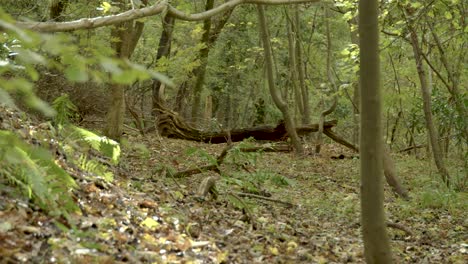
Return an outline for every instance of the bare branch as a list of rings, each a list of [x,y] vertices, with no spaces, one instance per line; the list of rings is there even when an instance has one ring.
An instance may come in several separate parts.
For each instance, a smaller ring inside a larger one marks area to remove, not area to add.
[[[207,19],[224,12],[237,6],[243,4],[283,5],[309,3],[316,3],[321,0],[231,0],[212,9],[204,12],[193,14],[187,14],[171,6],[167,0],[163,0],[153,5],[148,7],[126,11],[125,12],[113,15],[90,18],[85,18],[73,21],[63,22],[18,22],[15,24],[19,27],[41,32],[63,32],[84,29],[90,29],[107,26],[141,18],[153,16],[163,13],[166,9],[167,13],[178,19],[188,21],[199,21]]]

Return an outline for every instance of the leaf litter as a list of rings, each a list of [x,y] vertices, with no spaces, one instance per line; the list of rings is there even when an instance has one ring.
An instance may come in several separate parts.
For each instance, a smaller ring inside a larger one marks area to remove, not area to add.
[[[224,144],[216,145],[162,138],[155,135],[128,135],[128,142],[123,145],[123,157],[119,166],[114,168],[115,181],[105,184],[85,178],[77,180],[79,187],[74,195],[82,213],[70,216],[69,222],[49,216],[26,200],[3,193],[0,197],[0,263],[364,263],[359,217],[359,159],[353,158],[333,161],[330,157],[342,154],[352,158],[354,154],[334,144],[327,144],[319,156],[311,155],[300,159],[286,153],[261,153],[241,165],[232,160],[220,165],[221,177],[214,172],[210,171],[179,179],[171,178],[167,171],[179,171],[205,165],[225,148]],[[466,263],[468,259],[468,242],[466,213],[460,208],[418,206],[419,198],[408,202],[397,199],[386,186],[385,203],[389,220],[411,230],[411,235],[400,229],[388,228],[394,256],[398,263]],[[208,196],[201,200],[196,197],[197,190],[203,179],[211,176],[221,178],[217,184],[218,198]],[[260,195],[293,204],[289,206],[272,201],[237,195],[246,192],[244,183],[257,190],[261,189]],[[401,176],[404,182],[411,182],[415,168],[405,163],[406,156],[396,156],[398,164],[404,164]],[[193,149],[203,150],[203,154],[188,154]],[[419,192],[418,186],[412,186],[412,193]],[[249,183],[254,177],[264,177],[257,181]],[[466,192],[461,199],[466,203]],[[3,192],[12,187],[2,187]]]

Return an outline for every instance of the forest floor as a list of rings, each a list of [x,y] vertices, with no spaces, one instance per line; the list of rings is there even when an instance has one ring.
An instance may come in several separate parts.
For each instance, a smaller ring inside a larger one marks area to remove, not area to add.
[[[321,154],[297,158],[291,153],[242,153],[235,145],[220,167],[221,174],[211,171],[180,178],[171,177],[172,173],[213,163],[227,145],[223,144],[214,145],[159,137],[155,135],[127,135],[128,139],[122,144],[122,161],[114,170],[115,181],[105,184],[95,181],[80,180],[78,189],[74,194],[83,213],[71,216],[76,225],[70,226],[57,224],[57,220],[30,205],[27,201],[2,195],[0,199],[0,263],[282,263],[364,263],[359,214],[359,160],[355,154],[335,144],[324,144]],[[468,242],[467,193],[448,190],[440,185],[434,167],[426,160],[404,155],[394,155],[400,176],[412,198],[409,202],[395,197],[389,188],[385,185],[385,206],[389,221],[394,224],[388,231],[396,263],[468,263]],[[216,177],[217,199],[211,195],[200,197],[198,189],[206,177]],[[462,166],[450,164],[452,175],[466,176]],[[259,146],[259,142],[241,143]],[[342,154],[345,159],[331,159]]]

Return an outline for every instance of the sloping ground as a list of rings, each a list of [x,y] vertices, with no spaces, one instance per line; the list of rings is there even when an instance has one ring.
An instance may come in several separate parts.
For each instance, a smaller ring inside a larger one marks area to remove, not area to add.
[[[219,177],[213,171],[181,179],[170,178],[170,172],[205,165],[215,159],[225,146],[159,138],[154,135],[143,137],[129,135],[129,141],[123,144],[123,159],[119,168],[114,168],[115,180],[111,184],[77,175],[79,189],[74,194],[83,214],[71,216],[75,226],[68,226],[60,219],[51,217],[34,207],[26,200],[12,197],[10,189],[2,183],[0,202],[0,263],[310,263],[363,263],[359,218],[359,192],[358,159],[349,158],[334,160],[329,157],[343,154],[347,157],[353,156],[337,145],[326,145],[321,156],[309,156],[300,160],[286,153],[240,154],[234,150],[220,168],[224,177]],[[403,156],[396,158],[404,181],[414,197],[410,202],[398,200],[386,189],[386,203],[389,219],[407,229],[410,233],[394,228],[389,229],[396,263],[464,263],[468,260],[467,247],[466,193],[439,191],[435,186],[436,178],[427,162]],[[202,200],[197,193],[202,180],[209,176],[217,177],[218,199],[207,196]],[[33,124],[22,121],[11,129],[40,129]],[[256,198],[242,198],[240,193],[253,193],[276,201],[272,201]],[[293,207],[277,201],[292,203]]]

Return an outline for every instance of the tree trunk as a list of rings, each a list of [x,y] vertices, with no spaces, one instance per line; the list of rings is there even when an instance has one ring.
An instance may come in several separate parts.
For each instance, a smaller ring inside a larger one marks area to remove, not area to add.
[[[359,27],[360,49],[360,78],[361,100],[361,122],[360,145],[361,177],[361,217],[363,234],[365,257],[367,263],[372,264],[383,264],[392,263],[391,250],[389,241],[386,230],[385,214],[383,204],[383,143],[381,119],[380,69],[379,51],[378,6],[379,0],[359,0]]]
[[[468,111],[463,101],[463,97],[460,92],[459,85],[459,78],[456,78],[455,70],[454,72],[455,67],[451,67],[445,54],[443,46],[439,38],[434,29],[434,25],[430,22],[428,22],[429,27],[435,42],[440,54],[440,60],[444,66],[446,70],[449,82],[453,85],[448,90],[452,96],[455,102],[455,107],[457,111],[461,117],[468,117]],[[468,123],[463,121],[461,131],[466,143],[468,140]],[[465,56],[465,52],[460,53],[460,61],[463,61],[463,56]],[[462,67],[458,67],[461,69]]]
[[[302,102],[303,109],[302,116],[302,123],[305,125],[310,123],[310,114],[309,97],[309,93],[307,87],[305,83],[305,66],[304,62],[302,45],[301,40],[301,32],[299,12],[299,7],[297,4],[294,8],[295,25],[294,30],[295,28],[296,44],[296,59],[300,88],[302,95],[303,104]]]
[[[291,116],[287,105],[281,97],[280,91],[275,87],[275,83],[273,71],[273,61],[271,52],[271,48],[267,25],[265,14],[264,7],[263,5],[257,5],[258,14],[261,37],[264,49],[265,64],[267,69],[267,76],[269,88],[272,97],[275,104],[282,113],[284,118],[285,124],[286,129],[293,145],[295,150],[296,154],[300,155],[304,155],[304,150],[296,131],[294,122]]]
[[[360,119],[359,115],[360,115],[359,105],[360,107],[360,93],[359,82],[354,82],[352,83],[353,91],[353,122],[354,120],[353,129],[353,143],[355,144],[359,144]],[[356,45],[359,46],[359,37],[357,33],[357,31],[352,31],[353,25],[357,25],[358,23],[356,18],[352,19],[349,25],[350,25],[351,37],[351,43]],[[357,74],[359,75],[359,71]]]
[[[225,12],[222,18],[216,24],[214,30],[211,29],[212,23],[211,18],[207,19],[203,21],[203,30],[204,30],[201,41],[205,45],[200,51],[198,59],[200,60],[200,65],[194,69],[193,73],[196,78],[195,84],[193,88],[193,102],[192,107],[191,118],[192,124],[198,118],[200,118],[201,106],[201,96],[205,82],[206,71],[208,60],[209,52],[214,43],[217,39],[220,33],[230,16],[233,10],[228,10],[230,11]],[[207,0],[205,8],[206,11],[213,9],[214,4],[214,0]]]
[[[420,83],[423,100],[423,106],[426,124],[432,149],[433,157],[439,172],[441,175],[443,181],[448,187],[450,184],[450,177],[448,172],[444,164],[443,158],[439,143],[439,137],[436,129],[433,122],[432,111],[431,95],[429,89],[426,75],[424,71],[423,64],[423,58],[422,53],[416,32],[413,26],[407,21],[407,25],[410,32],[410,39],[413,50],[417,70]]]
[[[212,21],[210,18],[203,21],[203,32],[201,42],[205,44],[203,48],[200,51],[198,59],[200,60],[200,65],[194,71],[194,75],[196,76],[196,80],[195,85],[193,91],[193,102],[191,116],[191,120],[193,124],[197,118],[200,118],[201,98],[203,87],[205,80],[205,76],[207,63],[210,47],[209,39]],[[211,10],[214,5],[214,0],[206,0],[205,11]]]
[[[333,93],[336,93],[337,89],[336,84],[332,75],[332,65],[331,61],[332,57],[332,44],[330,32],[329,21],[329,13],[327,8],[325,11],[325,22],[326,28],[327,48],[327,76],[329,84]],[[323,138],[323,132],[324,128],[323,124],[325,121],[325,117],[330,114],[336,109],[338,101],[336,94],[333,97],[333,102],[331,106],[327,109],[321,112],[319,122],[319,130],[317,134],[315,150],[316,155],[320,153]]]
[[[124,119],[125,115],[125,90],[126,86],[121,84],[112,84],[110,88],[111,90],[111,103],[108,111],[106,127],[104,130],[104,134],[108,137],[115,140],[120,141],[123,130]],[[125,59],[129,59],[133,52],[143,31],[144,23],[142,22],[136,22],[130,21],[114,26],[111,32],[111,38],[118,40],[112,44],[118,58]],[[123,8],[124,1],[121,1],[120,3]],[[147,1],[143,1],[145,4]]]
[[[159,42],[158,51],[157,49],[156,61],[164,57],[169,57],[170,53],[172,38],[173,28],[174,30],[175,19],[173,16],[166,14],[162,22],[163,30]],[[157,105],[164,105],[163,99],[161,91],[161,82],[158,80],[153,80],[152,87],[152,111],[153,117],[157,111],[156,110]]]
[[[297,37],[296,39],[293,32],[295,32],[294,28],[294,24],[289,15],[289,10],[286,10],[287,20],[287,24],[288,46],[289,64],[290,78],[290,82],[293,89],[294,96],[295,102],[295,111],[296,115],[295,122],[299,121],[298,116],[302,115],[304,111],[301,91],[298,85],[298,81],[296,55]]]

